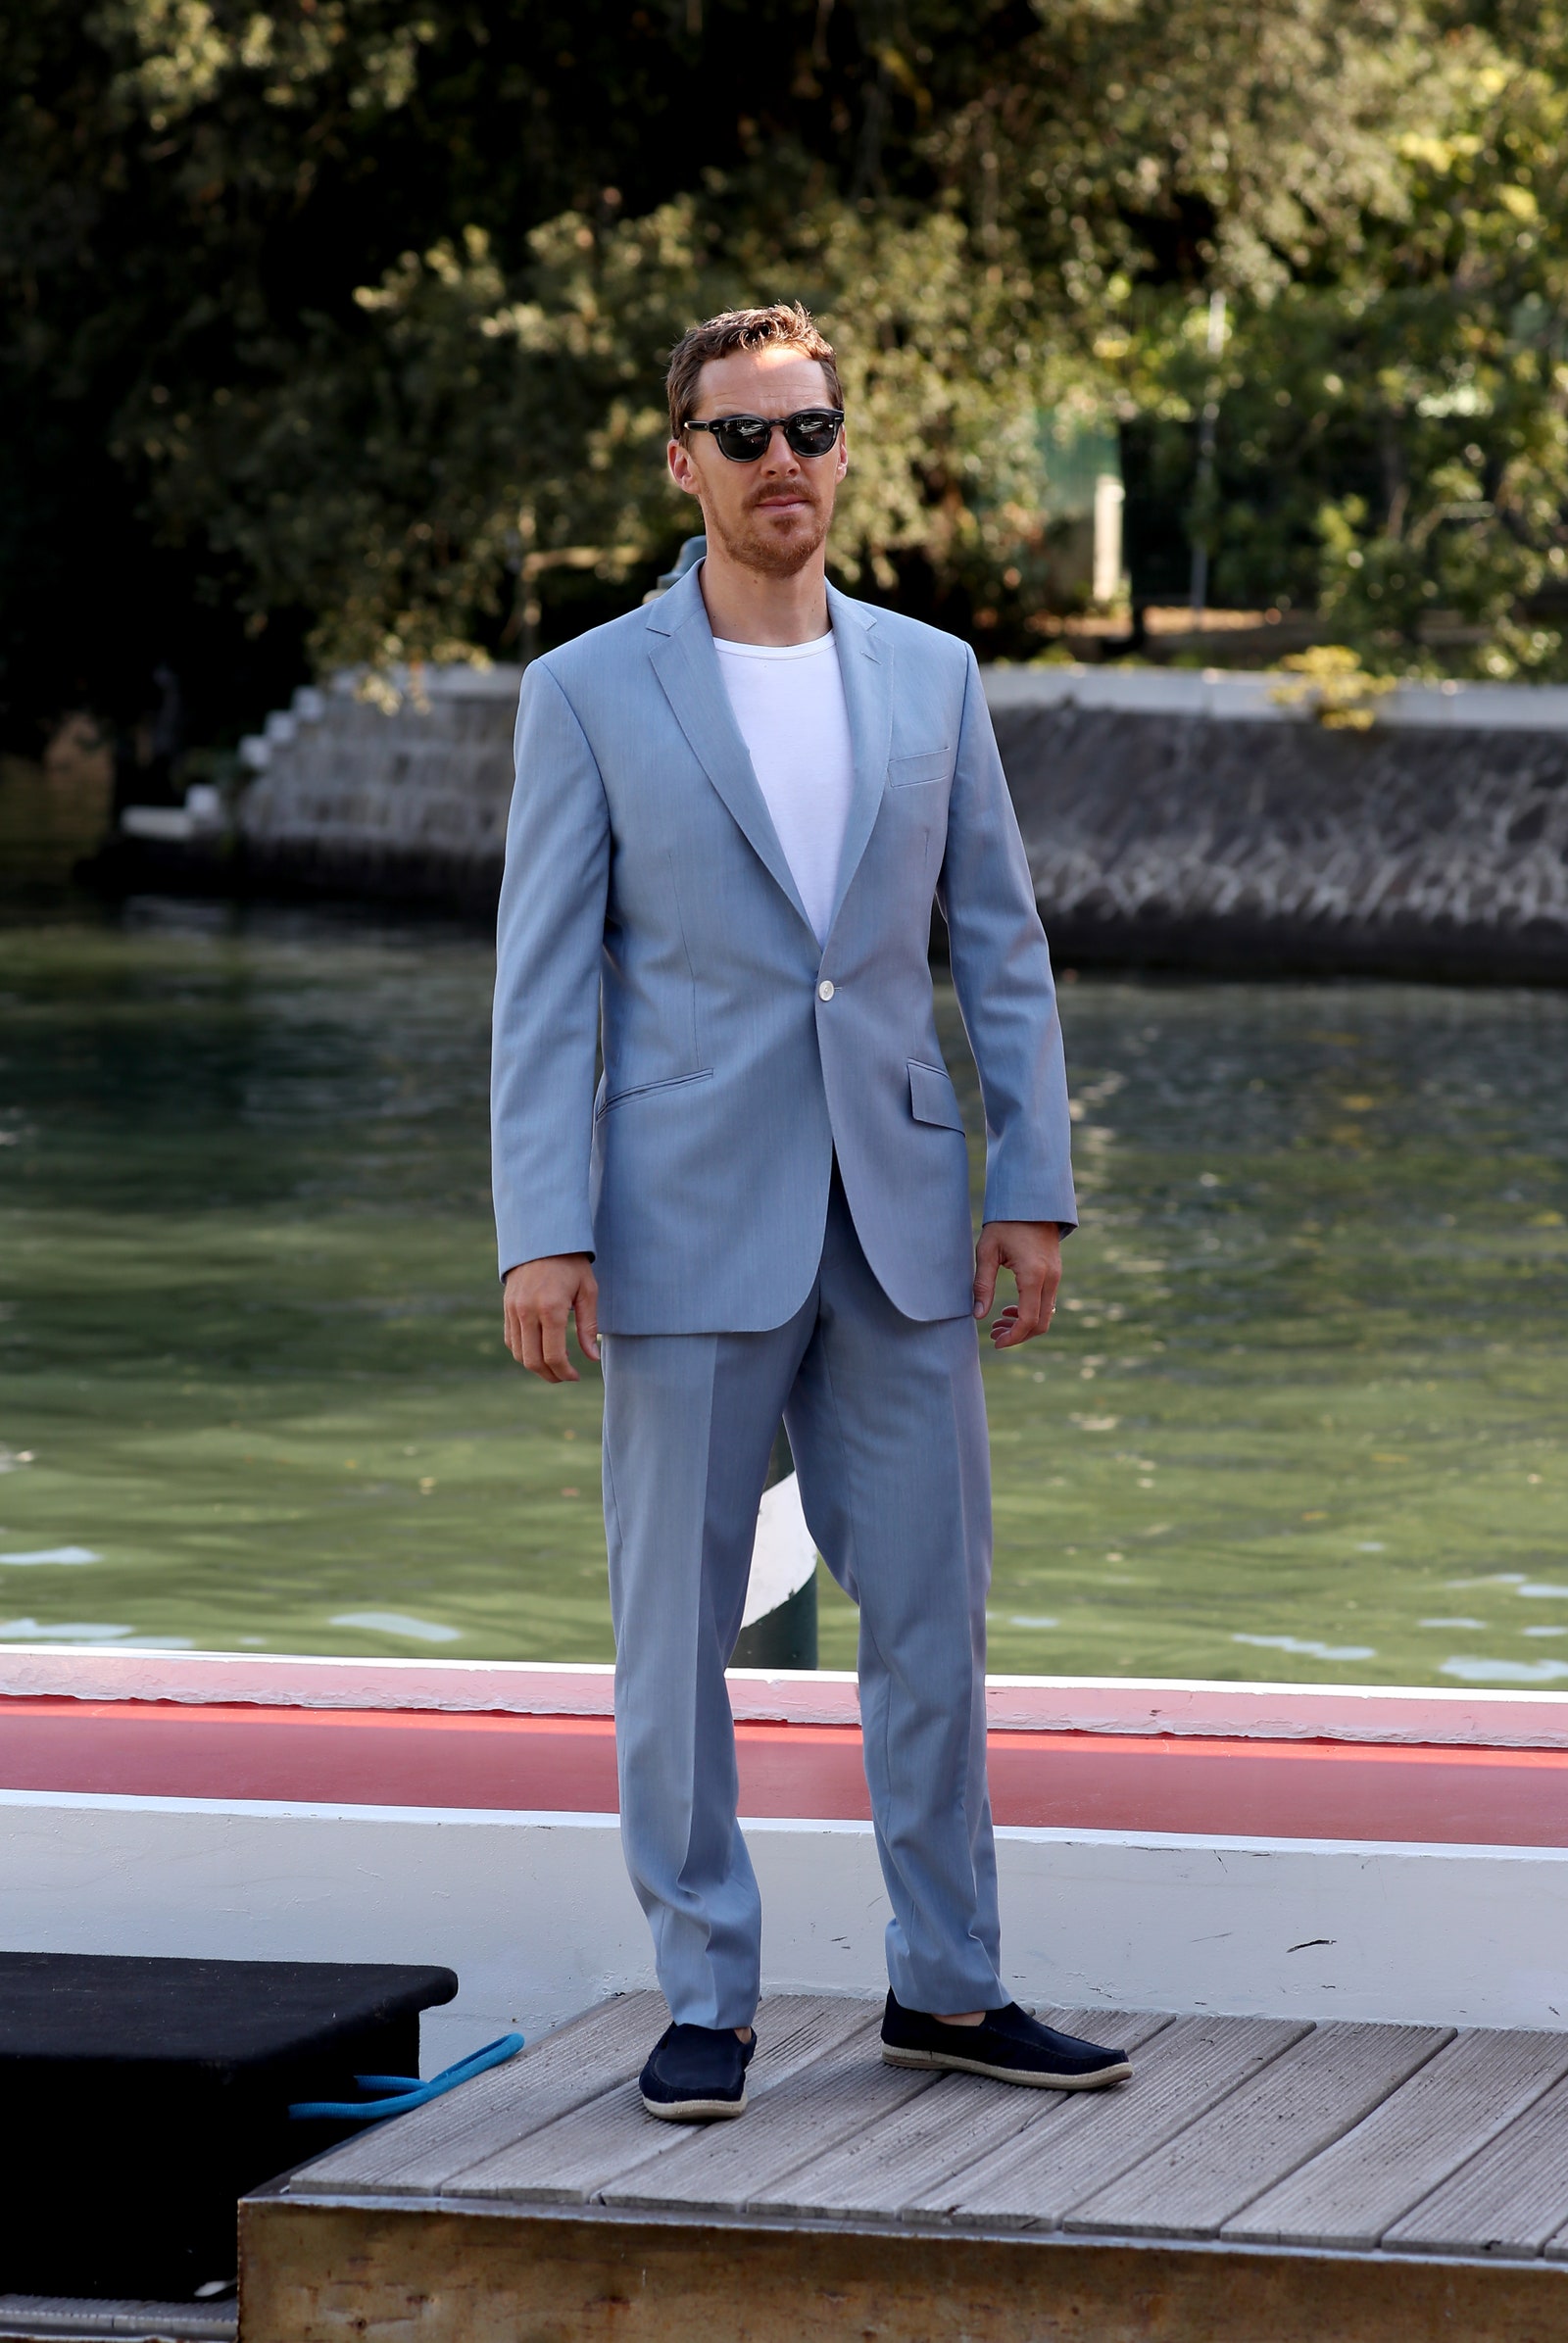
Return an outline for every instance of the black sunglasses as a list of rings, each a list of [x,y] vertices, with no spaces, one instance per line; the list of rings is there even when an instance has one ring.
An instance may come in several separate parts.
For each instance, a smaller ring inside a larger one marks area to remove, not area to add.
[[[810,407],[778,419],[743,415],[705,420],[688,419],[683,429],[711,433],[722,456],[735,463],[752,463],[760,459],[769,448],[774,429],[782,430],[789,448],[800,458],[819,458],[833,451],[844,421],[843,410]]]

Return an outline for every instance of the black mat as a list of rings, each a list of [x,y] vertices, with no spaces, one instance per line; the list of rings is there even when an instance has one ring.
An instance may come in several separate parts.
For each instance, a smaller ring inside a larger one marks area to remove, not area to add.
[[[6,2134],[8,2173],[0,2231],[0,2293],[191,2300],[198,2287],[235,2272],[235,2204],[241,2194],[355,2131],[357,2125],[291,2123],[291,2101],[355,2098],[355,2073],[417,2074],[419,2011],[452,1999],[458,1978],[443,1967],[199,1961],[112,1956],[0,1953],[0,2118]]]

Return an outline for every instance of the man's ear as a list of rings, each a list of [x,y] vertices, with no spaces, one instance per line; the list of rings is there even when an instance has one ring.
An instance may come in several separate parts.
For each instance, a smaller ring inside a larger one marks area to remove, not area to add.
[[[682,439],[672,437],[667,444],[666,459],[670,474],[676,485],[684,492],[695,497],[700,494],[695,467],[688,448]]]

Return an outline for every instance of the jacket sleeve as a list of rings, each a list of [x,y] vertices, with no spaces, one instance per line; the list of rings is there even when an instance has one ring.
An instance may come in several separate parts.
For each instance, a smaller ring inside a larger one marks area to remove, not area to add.
[[[515,734],[515,762],[499,914],[491,1080],[493,1191],[501,1275],[526,1259],[594,1249],[589,1178],[601,953],[606,922],[611,848],[610,818],[602,779],[584,731],[564,693],[545,662],[535,660],[523,677]]]
[[[958,747],[951,795],[946,854],[936,892],[949,929],[953,979],[980,1080],[988,1130],[984,1220],[1053,1220],[1066,1232],[1076,1224],[1063,1045],[1049,952],[1019,829],[1002,765],[973,652],[969,650]]]

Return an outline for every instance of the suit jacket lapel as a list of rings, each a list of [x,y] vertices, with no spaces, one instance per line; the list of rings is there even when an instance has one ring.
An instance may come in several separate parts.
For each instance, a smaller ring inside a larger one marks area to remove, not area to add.
[[[854,785],[835,895],[833,920],[837,919],[873,830],[883,797],[891,744],[892,716],[891,672],[886,651],[878,652],[874,613],[828,586],[829,611],[837,643],[854,758]]]
[[[728,701],[694,567],[649,609],[650,658],[679,725],[711,783],[756,853],[809,930],[809,923]]]

